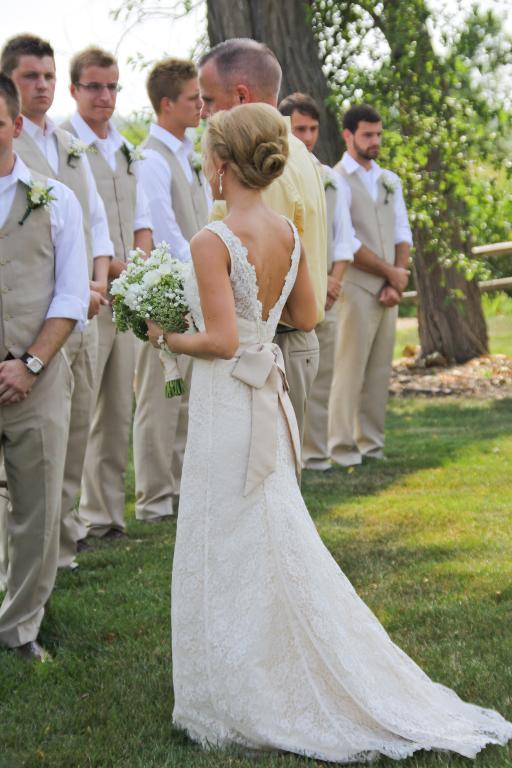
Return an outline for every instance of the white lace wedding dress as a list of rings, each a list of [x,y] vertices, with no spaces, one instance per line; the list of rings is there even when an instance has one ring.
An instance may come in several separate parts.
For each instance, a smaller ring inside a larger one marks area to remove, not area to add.
[[[323,544],[308,513],[296,481],[293,445],[283,404],[290,403],[283,389],[280,352],[272,341],[281,312],[296,277],[301,246],[296,234],[291,266],[281,296],[266,321],[262,321],[255,271],[247,260],[245,247],[223,222],[208,225],[225,243],[231,256],[231,276],[240,337],[240,352],[234,360],[195,360],[190,397],[189,433],[183,471],[172,586],[173,679],[175,696],[174,723],[204,746],[227,747],[237,745],[253,750],[285,750],[329,761],[348,762],[371,759],[379,753],[401,759],[420,749],[453,750],[471,758],[487,743],[504,743],[512,737],[512,725],[495,712],[462,702],[453,691],[431,681],[390,639],[381,625],[359,597]],[[196,282],[193,274],[186,288],[196,327],[204,329]]]

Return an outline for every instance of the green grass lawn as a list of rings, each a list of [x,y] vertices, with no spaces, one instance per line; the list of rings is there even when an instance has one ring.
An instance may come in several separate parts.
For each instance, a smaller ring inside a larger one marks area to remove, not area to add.
[[[490,354],[504,354],[512,356],[512,298],[503,293],[492,295],[484,295],[482,301],[487,323],[490,342]],[[406,327],[399,327],[397,333],[394,352],[394,359],[402,357],[402,351],[406,345],[419,345],[417,326],[413,323],[406,320]]]
[[[417,400],[391,401],[388,425],[388,460],[349,470],[338,469],[325,476],[306,472],[303,485],[306,500],[326,545],[392,636],[433,678],[456,689],[463,698],[496,708],[512,720],[512,400],[493,401]],[[52,664],[30,666],[5,651],[0,651],[0,768],[181,768],[209,766],[299,768],[321,764],[292,756],[271,756],[257,760],[218,753],[204,753],[171,726],[172,703],[169,613],[169,586],[175,523],[148,525],[133,520],[133,480],[130,476],[129,541],[98,545],[97,551],[81,555],[79,572],[60,574],[40,636],[55,658]],[[401,763],[408,768],[469,765],[467,760],[446,755],[421,753]],[[477,766],[492,768],[512,767],[512,749],[491,747],[479,756]],[[378,766],[397,765],[383,759]]]

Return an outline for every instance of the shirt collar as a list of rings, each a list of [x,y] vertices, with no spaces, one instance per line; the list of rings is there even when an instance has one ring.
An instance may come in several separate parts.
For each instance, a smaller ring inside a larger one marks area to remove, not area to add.
[[[184,149],[188,155],[193,151],[193,144],[187,136],[182,141],[169,131],[156,124],[151,124],[150,129],[150,135],[164,143],[175,155],[182,149]]]
[[[370,171],[366,171],[363,166],[353,159],[349,153],[346,150],[343,155],[341,163],[345,170],[349,175],[353,173],[358,172],[370,173],[378,177],[382,173],[382,169],[380,167],[375,161],[371,160],[371,166]]]
[[[44,137],[52,136],[58,126],[47,116],[45,118],[45,129],[43,130],[26,116],[23,116],[23,127],[31,138],[34,139],[40,135]]]
[[[77,111],[71,119],[71,123],[76,131],[80,140],[89,145],[101,140],[97,135],[81,116]],[[124,143],[131,148],[132,145],[126,140],[125,140],[113,125],[111,121],[109,121],[109,133],[107,138],[111,141],[113,150],[117,151],[122,144]]]

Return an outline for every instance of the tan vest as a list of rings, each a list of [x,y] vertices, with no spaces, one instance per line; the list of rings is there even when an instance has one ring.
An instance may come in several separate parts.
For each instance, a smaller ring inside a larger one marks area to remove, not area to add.
[[[83,162],[79,159],[74,159],[71,164],[67,163],[72,138],[70,134],[61,128],[57,128],[55,132],[59,162],[58,174],[56,174],[49,164],[45,156],[25,129],[20,136],[14,140],[14,150],[29,168],[46,177],[55,178],[63,183],[74,192],[82,208],[83,225],[88,262],[89,278],[92,278],[93,270],[93,260],[90,209],[89,205],[87,177]]]
[[[89,154],[89,160],[99,193],[103,201],[106,211],[109,228],[109,233],[114,247],[115,257],[123,261],[127,261],[128,253],[133,247],[137,181],[133,171],[128,172],[128,162],[120,148],[116,153],[116,170],[112,171],[110,166],[103,156],[100,150]],[[61,127],[75,135],[77,134],[72,124],[69,120]]]
[[[158,139],[150,135],[142,145],[142,149],[151,149],[160,153],[168,163],[171,171],[171,181],[170,194],[174,213],[179,227],[184,237],[189,241],[208,222],[208,211],[204,189],[195,171],[193,171],[193,180],[191,185],[187,178],[179,161],[171,149]]]
[[[0,230],[0,359],[4,360],[9,351],[15,356],[23,354],[39,334],[52,300],[55,286],[55,256],[51,232],[50,211],[42,207],[32,210],[23,225],[18,224],[27,209],[27,185],[18,181],[13,203],[4,225]],[[32,172],[33,179],[47,184],[47,179]]]
[[[351,218],[357,239],[377,255],[388,263],[395,264],[395,238],[394,233],[395,217],[393,197],[386,194],[384,186],[385,177],[382,173],[378,180],[378,199],[374,201],[357,173],[348,174],[340,162],[335,166],[335,170],[345,178],[350,187],[352,199],[350,209]],[[345,273],[344,280],[357,285],[375,295],[379,293],[385,282],[383,278],[363,271],[350,264]]]

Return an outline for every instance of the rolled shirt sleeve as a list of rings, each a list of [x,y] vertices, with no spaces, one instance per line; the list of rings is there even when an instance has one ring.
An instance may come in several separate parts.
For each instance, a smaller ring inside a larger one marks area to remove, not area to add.
[[[136,191],[135,213],[133,229],[135,232],[142,229],[146,229],[153,230],[153,226],[151,216],[149,203],[140,178],[141,171],[141,167],[146,161],[145,159],[137,161],[133,165],[134,171],[137,180]]]
[[[354,258],[354,253],[360,246],[357,241],[351,219],[348,201],[342,185],[337,179],[333,179],[336,186],[336,204],[333,223],[333,238],[332,261],[345,261],[352,262]]]
[[[169,246],[173,257],[185,262],[191,259],[189,242],[183,235],[176,219],[172,204],[171,193],[172,173],[169,165],[161,155],[156,150],[146,149],[145,158],[140,164],[139,173],[139,179],[147,199],[153,227],[153,239],[155,243],[166,242]]]
[[[337,179],[338,189],[340,189],[345,199],[347,208],[350,216],[350,207],[352,202],[352,198],[350,186],[344,177],[338,173],[339,179]],[[362,242],[357,238],[355,230],[350,219],[351,223],[353,253],[355,254],[362,246]]]
[[[395,245],[404,242],[408,244],[412,247],[413,243],[412,234],[409,223],[401,182],[398,176],[390,173],[395,189],[394,197],[395,215]]]
[[[58,181],[49,180],[55,200],[50,204],[50,222],[55,254],[55,285],[52,299],[45,319],[58,318],[65,318],[77,321],[75,329],[81,332],[86,327],[89,302],[89,280],[85,240],[83,232],[81,207],[74,193]]]

